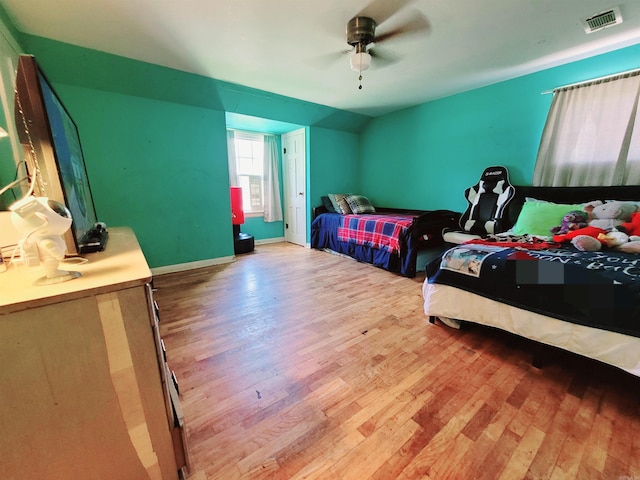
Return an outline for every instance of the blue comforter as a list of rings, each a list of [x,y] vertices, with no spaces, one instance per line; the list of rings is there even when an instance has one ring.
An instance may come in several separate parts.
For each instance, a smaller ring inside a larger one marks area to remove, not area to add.
[[[363,245],[347,241],[341,241],[338,236],[338,230],[343,227],[344,215],[333,213],[322,213],[314,220],[311,226],[311,247],[318,249],[329,249],[335,252],[347,255],[357,260],[394,272],[398,272],[405,276],[411,277],[415,276],[415,252],[411,255],[410,248],[415,248],[409,238],[406,238],[404,234],[400,232],[400,252],[392,252],[386,248],[379,248],[369,245]]]

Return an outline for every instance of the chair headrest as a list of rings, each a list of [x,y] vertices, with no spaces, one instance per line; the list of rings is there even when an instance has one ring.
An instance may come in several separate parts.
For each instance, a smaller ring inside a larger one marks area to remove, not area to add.
[[[477,184],[466,189],[465,196],[469,205],[467,209],[460,218],[460,226],[463,231],[481,235],[497,233],[502,231],[502,221],[506,207],[515,194],[515,189],[509,182],[508,170],[502,166],[491,166],[484,170]]]

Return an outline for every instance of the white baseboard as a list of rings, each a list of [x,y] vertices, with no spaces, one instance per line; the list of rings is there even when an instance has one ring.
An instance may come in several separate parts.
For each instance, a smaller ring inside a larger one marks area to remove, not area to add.
[[[190,270],[205,267],[235,262],[237,257],[233,256],[228,257],[223,257],[207,260],[171,265],[160,267],[152,268],[151,271],[154,276],[164,274]],[[271,238],[259,240],[255,240],[255,245],[260,245],[285,242],[286,241],[284,237],[274,237],[276,238]],[[310,244],[306,244],[306,248],[310,248]]]
[[[264,244],[277,243],[285,242],[286,241],[284,237],[274,237],[276,238],[272,238],[257,240],[255,240],[255,245],[260,245]]]
[[[283,237],[275,237],[277,238],[273,238],[258,240],[255,241],[255,245],[267,244],[274,243],[285,243],[288,241]],[[305,245],[300,245],[306,248],[310,249],[311,247],[310,243],[305,243]]]
[[[192,262],[165,266],[161,267],[152,268],[151,271],[154,276],[163,274],[172,273],[206,267],[216,265],[231,263],[237,260],[235,256],[229,256],[227,257],[221,257],[213,259]]]

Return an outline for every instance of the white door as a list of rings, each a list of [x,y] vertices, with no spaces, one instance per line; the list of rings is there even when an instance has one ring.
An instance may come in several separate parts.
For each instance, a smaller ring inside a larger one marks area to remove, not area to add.
[[[285,231],[285,240],[299,245],[306,246],[306,225],[307,221],[306,208],[306,154],[305,129],[303,128],[282,135],[284,174],[284,201],[285,211],[284,215]]]

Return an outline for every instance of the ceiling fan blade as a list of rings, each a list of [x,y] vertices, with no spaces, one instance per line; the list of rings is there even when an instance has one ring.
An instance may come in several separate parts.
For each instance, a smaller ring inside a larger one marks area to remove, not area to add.
[[[306,61],[307,64],[318,68],[327,68],[331,66],[345,56],[353,51],[353,49],[347,49],[342,51],[329,53],[311,58]]]
[[[372,64],[377,67],[385,67],[397,62],[402,58],[397,55],[387,50],[379,48],[369,48],[368,53],[372,56],[373,60]]]
[[[416,0],[397,0],[393,1],[387,0],[372,0],[369,4],[362,9],[356,16],[363,16],[375,19],[377,25],[381,25],[386,20],[397,12]]]
[[[377,43],[387,41],[392,38],[396,38],[411,34],[419,34],[421,33],[428,34],[430,30],[430,25],[426,17],[420,12],[417,11],[412,18],[403,24],[387,32],[376,35],[374,42]]]

